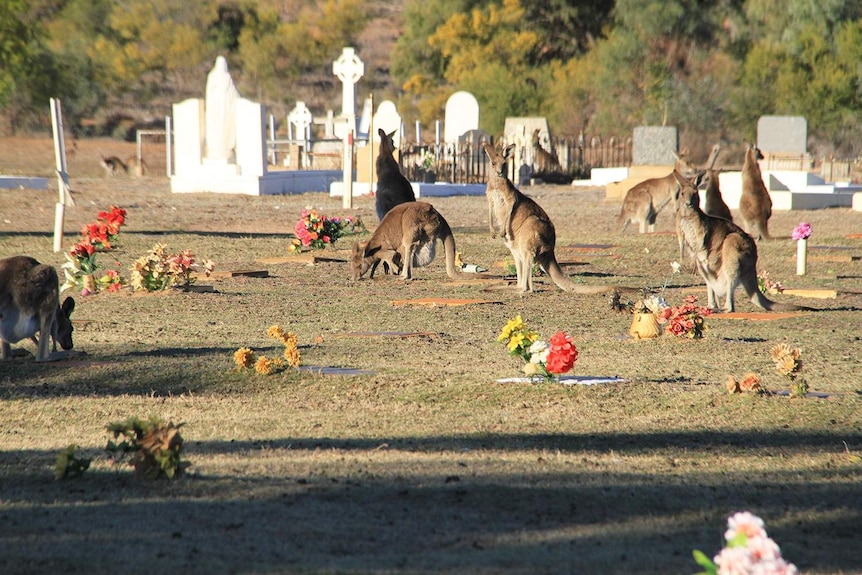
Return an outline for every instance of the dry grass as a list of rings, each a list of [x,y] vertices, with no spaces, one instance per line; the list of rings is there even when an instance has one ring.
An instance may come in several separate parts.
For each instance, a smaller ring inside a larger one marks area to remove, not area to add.
[[[165,178],[102,178],[95,163],[99,151],[116,143],[82,141],[71,171],[78,207],[67,211],[67,244],[99,210],[116,203],[129,211],[120,251],[99,261],[124,271],[157,241],[216,261],[219,269],[269,269],[270,277],[208,280],[215,293],[101,294],[77,299],[75,344],[86,356],[60,364],[36,365],[30,357],[0,364],[0,572],[129,573],[181,571],[191,573],[694,573],[691,549],[718,552],[727,515],[742,508],[760,514],[785,555],[807,573],[861,573],[857,535],[862,524],[860,380],[862,262],[811,260],[809,276],[796,277],[791,239],[761,244],[761,266],[788,287],[853,290],[835,300],[798,300],[823,310],[773,322],[711,318],[706,340],[630,340],[625,336],[631,317],[611,312],[605,296],[575,296],[558,291],[544,278],[531,296],[448,282],[442,260],[418,271],[411,283],[389,278],[352,283],[346,263],[260,265],[254,259],[285,255],[289,233],[302,207],[315,206],[331,216],[348,214],[326,193],[263,198],[171,194]],[[661,287],[677,249],[673,235],[618,235],[610,229],[619,207],[603,201],[603,191],[547,186],[528,190],[556,221],[559,247],[583,242],[617,246],[572,256],[585,262],[566,269],[586,282]],[[112,468],[102,455],[108,422],[151,414],[182,423],[191,473],[177,481],[148,482]],[[629,382],[595,387],[494,383],[497,378],[515,375],[519,366],[494,339],[502,325],[518,312],[544,336],[562,328],[573,334],[581,354],[574,371],[581,375],[619,375]],[[63,255],[50,252],[55,191],[0,190],[0,257],[24,252],[59,267]],[[757,371],[771,390],[786,387],[773,371],[768,349],[778,341],[802,346],[806,375],[814,391],[833,392],[829,399],[727,396],[721,386],[728,375]],[[276,356],[280,350],[265,330],[274,323],[298,333],[304,364],[360,368],[374,373],[347,377],[288,371],[268,377],[234,371],[232,352],[243,345]],[[845,237],[862,229],[862,215],[845,209],[774,214],[772,233],[787,236],[800,219],[813,223],[813,256],[862,256],[862,240]],[[432,200],[451,225],[465,260],[491,268],[509,255],[501,243],[488,237],[484,198],[453,197]],[[0,171],[50,175],[50,143],[0,139]],[[55,482],[51,474],[56,453],[72,442],[94,459],[94,467],[78,480]],[[462,307],[393,307],[389,301],[422,297],[481,298],[497,303]],[[690,292],[706,298],[699,277],[675,275],[665,296],[675,304]],[[406,338],[350,335],[367,330],[430,333]],[[353,211],[374,225],[372,200],[362,197]],[[671,230],[671,217],[661,214],[659,230]]]

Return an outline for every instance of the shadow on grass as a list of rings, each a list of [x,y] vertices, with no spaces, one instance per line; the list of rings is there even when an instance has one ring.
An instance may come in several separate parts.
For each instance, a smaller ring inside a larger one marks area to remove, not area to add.
[[[639,472],[627,462],[592,464],[583,458],[593,451],[621,453],[676,448],[699,452],[714,447],[834,448],[835,439],[821,434],[661,432],[644,434],[448,436],[397,440],[378,438],[189,443],[186,457],[236,455],[246,458],[234,474],[194,474],[173,482],[150,482],[131,477],[129,473],[93,472],[73,481],[55,482],[50,478],[53,452],[0,452],[0,473],[7,488],[0,511],[0,541],[8,542],[0,556],[3,573],[33,573],[80,562],[88,573],[124,572],[133,560],[137,572],[238,573],[324,572],[329,573],[693,573],[692,548],[717,553],[726,517],[737,510],[749,510],[765,518],[770,535],[781,545],[784,556],[804,570],[852,572],[861,565],[854,544],[862,516],[862,486],[847,470],[805,469],[743,474],[715,463],[698,472]],[[329,472],[318,455],[314,469],[300,468],[311,456],[331,449],[333,461],[343,459],[339,451],[359,451],[357,461],[371,461],[383,442],[409,457],[411,453],[449,452],[449,459],[417,460],[396,474],[364,473],[363,462],[350,471]],[[491,449],[562,450],[568,471],[546,471],[540,459],[531,472],[512,474],[475,471],[486,462],[460,453]],[[262,469],[276,454],[288,462],[297,453],[297,473],[268,473]],[[862,435],[844,439],[859,446]],[[244,462],[255,472],[243,474]]]

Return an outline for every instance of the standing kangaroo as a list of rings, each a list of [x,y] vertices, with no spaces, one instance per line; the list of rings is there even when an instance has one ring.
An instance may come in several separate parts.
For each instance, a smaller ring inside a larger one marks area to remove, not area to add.
[[[720,191],[719,176],[719,170],[708,169],[706,173],[708,180],[707,188],[705,193],[704,212],[708,215],[725,219],[733,222],[732,213],[724,201]]]
[[[651,178],[637,184],[627,191],[617,221],[616,227],[620,232],[624,232],[630,222],[639,222],[639,233],[655,232],[655,224],[657,216],[665,207],[669,203],[673,201],[677,188],[676,174],[687,175],[694,171],[692,164],[688,161],[686,153],[681,153],[677,158],[674,171],[661,178]]]
[[[743,228],[757,240],[770,239],[767,226],[768,221],[771,216],[772,206],[772,200],[764,184],[758,162],[763,156],[759,149],[751,144],[746,151],[742,172],[742,190],[739,203],[739,212]]]
[[[701,210],[697,188],[683,177],[677,176],[679,187],[677,193],[676,227],[681,249],[683,245],[689,250],[694,264],[707,285],[708,307],[718,309],[718,301],[725,298],[724,311],[731,312],[735,311],[734,292],[737,286],[741,285],[750,301],[755,305],[767,311],[779,310],[786,311],[809,309],[799,306],[775,302],[765,297],[757,286],[757,247],[753,238],[731,221],[706,214]]]
[[[376,160],[377,184],[375,207],[379,220],[382,221],[387,213],[396,206],[402,203],[415,201],[415,196],[411,184],[403,175],[393,154],[395,149],[393,137],[395,133],[386,134],[384,130],[378,128],[378,133],[381,139],[378,156]]]
[[[554,253],[556,237],[554,226],[547,214],[536,202],[519,191],[507,177],[507,162],[515,145],[509,145],[501,153],[486,143],[483,148],[490,161],[490,165],[486,194],[489,206],[489,227],[492,238],[502,234],[503,241],[514,257],[517,276],[517,285],[520,290],[526,292],[532,291],[532,269],[535,261],[547,273],[559,288],[581,294],[593,294],[614,291],[612,286],[579,286],[570,281],[559,266]]]
[[[391,209],[383,219],[368,242],[354,244],[352,260],[353,280],[359,280],[369,269],[371,278],[381,262],[387,263],[392,270],[400,269],[400,274],[403,279],[412,279],[412,267],[424,267],[434,260],[436,253],[436,241],[441,240],[445,250],[447,274],[452,279],[458,278],[455,263],[455,241],[450,227],[444,218],[429,203],[414,201],[401,204]]]
[[[561,172],[561,167],[558,158],[554,154],[543,147],[540,140],[540,129],[535,129],[532,134],[533,171],[537,174],[543,174]]]
[[[53,341],[54,353],[58,342],[65,351],[73,347],[72,333],[73,327],[69,318],[76,305],[70,296],[59,306],[59,280],[55,269],[28,256],[13,256],[0,261],[0,353],[0,358],[7,359],[12,356],[11,345],[27,337],[37,343],[36,361],[50,361],[49,342]],[[39,332],[38,342],[34,337]]]

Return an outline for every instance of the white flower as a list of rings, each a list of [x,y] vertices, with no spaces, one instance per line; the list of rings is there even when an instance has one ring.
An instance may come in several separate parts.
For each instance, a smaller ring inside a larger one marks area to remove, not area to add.
[[[528,350],[531,355],[530,362],[536,364],[545,363],[549,354],[550,349],[547,343],[538,339],[537,341],[532,344]]]
[[[680,273],[681,265],[676,261],[672,261],[671,264],[672,270],[672,274]]]
[[[753,566],[749,551],[746,547],[727,547],[721,550],[719,554],[715,556],[714,560],[718,569],[717,571],[718,575],[749,575]]]
[[[728,518],[728,528],[725,534],[725,540],[730,541],[742,533],[749,539],[756,537],[767,537],[763,520],[749,512],[738,512]]]

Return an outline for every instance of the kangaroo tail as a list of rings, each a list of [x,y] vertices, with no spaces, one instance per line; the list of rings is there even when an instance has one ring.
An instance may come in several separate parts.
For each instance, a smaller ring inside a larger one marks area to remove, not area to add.
[[[611,286],[604,286],[600,285],[592,286],[578,285],[572,282],[560,267],[553,252],[547,252],[537,256],[536,260],[547,273],[557,286],[565,291],[587,295],[605,293],[611,292],[618,288]]]
[[[811,311],[813,308],[780,302],[776,302],[767,298],[758,288],[756,277],[752,271],[742,283],[743,288],[751,303],[767,311]]]
[[[441,217],[440,227],[441,229],[441,237],[445,251],[447,275],[452,279],[458,279],[458,274],[455,262],[455,257],[456,247],[454,237],[448,223]]]

